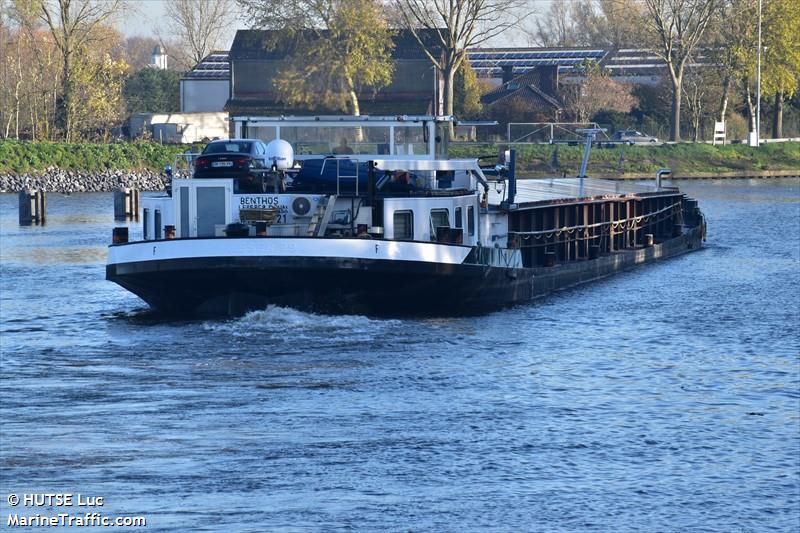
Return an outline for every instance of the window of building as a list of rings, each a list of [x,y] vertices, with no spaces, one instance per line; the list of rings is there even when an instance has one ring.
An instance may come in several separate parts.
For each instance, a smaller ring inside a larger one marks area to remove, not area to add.
[[[413,212],[409,210],[404,210],[402,211],[395,211],[393,215],[394,234],[394,238],[398,240],[413,240]]]
[[[475,221],[474,206],[468,206],[467,220],[468,224],[468,234],[472,237],[475,233]]]

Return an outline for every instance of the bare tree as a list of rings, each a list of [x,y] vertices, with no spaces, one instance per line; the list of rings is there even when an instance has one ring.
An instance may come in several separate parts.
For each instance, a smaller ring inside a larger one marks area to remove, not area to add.
[[[192,64],[196,64],[202,61],[212,51],[219,48],[222,40],[235,18],[235,3],[231,0],[169,0],[166,11],[170,21],[169,27],[185,47],[185,51]]]
[[[594,46],[616,48],[637,47],[642,45],[641,29],[644,8],[640,0],[596,0],[592,1],[562,0],[551,3],[547,13],[534,19],[533,28],[526,31],[532,44],[543,46]]]
[[[589,122],[598,111],[615,111],[623,113],[629,113],[637,102],[632,93],[632,87],[615,81],[610,77],[608,72],[600,68],[597,64],[591,62],[576,70],[582,71],[582,80],[576,83],[564,83],[561,88],[566,111],[570,114],[576,122]]]
[[[527,30],[531,42],[536,45],[547,47],[562,47],[577,46],[579,38],[574,18],[574,3],[566,1],[556,1],[551,4],[547,12],[541,16],[535,18],[532,30]]]
[[[81,49],[104,37],[103,32],[98,36],[97,30],[112,19],[124,6],[124,0],[15,0],[17,11],[30,20],[39,18],[49,30],[60,53],[62,72],[62,90],[59,120],[66,142],[72,141],[74,135],[75,95],[76,91],[74,61]]]
[[[516,13],[525,3],[521,0],[394,0],[403,20],[404,25],[411,31],[425,51],[432,64],[441,71],[444,78],[444,113],[450,115],[454,114],[454,76],[465,59],[467,48],[477,46],[519,24],[529,13]],[[430,40],[422,32],[433,36]],[[453,137],[452,123],[449,136]]]
[[[672,85],[672,102],[670,120],[670,140],[680,141],[680,124],[683,75],[687,63],[710,21],[720,0],[644,0],[648,13],[647,26],[654,35],[652,50],[665,61]]]

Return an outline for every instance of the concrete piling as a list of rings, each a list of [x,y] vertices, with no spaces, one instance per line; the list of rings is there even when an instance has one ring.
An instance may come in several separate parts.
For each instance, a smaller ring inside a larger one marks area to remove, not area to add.
[[[27,189],[19,192],[19,225],[25,226],[34,224],[39,225],[44,225],[46,218],[46,195],[44,191],[31,190]]]

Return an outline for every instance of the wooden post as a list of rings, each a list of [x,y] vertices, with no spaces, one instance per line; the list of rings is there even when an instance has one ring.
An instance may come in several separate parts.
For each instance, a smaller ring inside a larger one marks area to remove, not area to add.
[[[114,191],[114,214],[115,220],[119,220],[134,219],[138,220],[139,214],[140,192],[136,189],[125,188]]]
[[[27,189],[19,192],[18,200],[19,210],[19,225],[25,226],[34,224],[41,225],[45,224],[46,214],[46,195],[44,191],[30,190]]]

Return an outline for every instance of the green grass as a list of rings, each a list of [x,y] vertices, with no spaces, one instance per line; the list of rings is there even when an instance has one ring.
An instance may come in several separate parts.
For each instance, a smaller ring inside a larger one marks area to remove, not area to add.
[[[616,146],[612,148],[593,148],[589,162],[590,174],[597,176],[629,175],[652,176],[660,168],[671,168],[674,175],[686,175],[712,173],[744,173],[752,171],[800,170],[800,143],[795,142],[765,144],[757,148],[744,145],[715,146],[707,144],[680,144],[656,146]],[[578,146],[552,145],[513,145],[517,152],[517,167],[519,172],[525,175],[575,175],[580,165],[583,148]],[[495,145],[451,145],[450,157],[471,157],[498,153]]]
[[[56,167],[63,170],[84,171],[125,170],[145,170],[160,171],[165,164],[172,164],[175,155],[191,149],[191,145],[162,145],[155,143],[143,142],[104,144],[76,143],[72,144],[56,142],[36,142],[5,140],[0,142],[0,172],[20,173],[42,171],[49,167]]]
[[[670,167],[675,175],[688,175],[705,173],[745,173],[749,171],[782,170],[800,170],[800,142],[765,144],[757,148],[741,145],[716,146],[690,143],[658,146],[621,146],[593,149],[590,158],[590,174],[596,176],[652,176],[658,168]],[[125,170],[161,170],[165,164],[171,164],[176,154],[192,149],[190,145],[162,145],[150,142],[139,142],[106,144],[39,142],[0,140],[0,172],[20,173],[42,171],[49,167],[78,171]],[[580,146],[516,145],[518,169],[521,175],[548,176],[563,174],[576,175],[583,151]],[[468,145],[450,144],[450,155],[455,158],[497,154],[497,145]]]

